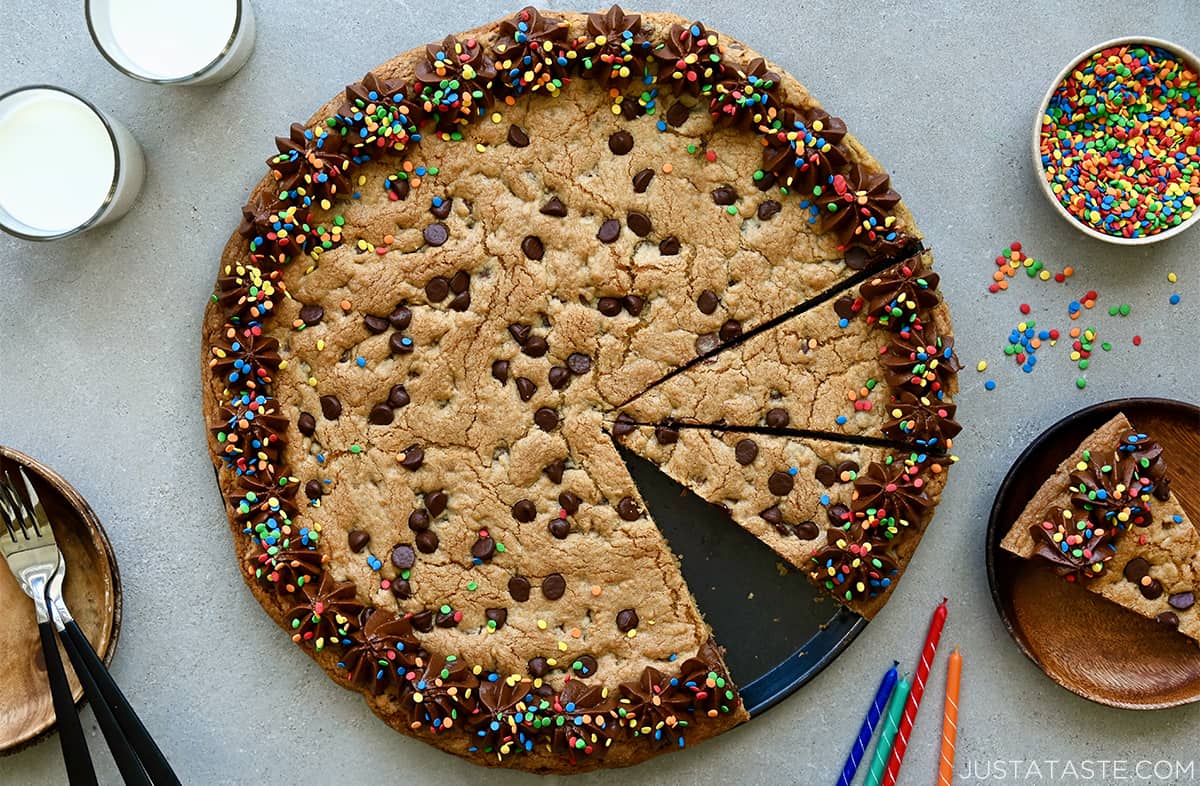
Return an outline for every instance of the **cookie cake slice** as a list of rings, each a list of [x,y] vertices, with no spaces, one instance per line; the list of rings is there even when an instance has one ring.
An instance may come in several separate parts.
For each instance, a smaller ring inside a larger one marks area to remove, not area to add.
[[[1168,465],[1161,446],[1149,436],[1134,429],[1123,414],[1119,414],[1087,438],[1034,495],[1001,543],[1004,549],[1026,559],[1040,559],[1066,579],[1140,615],[1176,628],[1186,636],[1200,642],[1200,614],[1194,604],[1200,573],[1200,536],[1169,487]]]

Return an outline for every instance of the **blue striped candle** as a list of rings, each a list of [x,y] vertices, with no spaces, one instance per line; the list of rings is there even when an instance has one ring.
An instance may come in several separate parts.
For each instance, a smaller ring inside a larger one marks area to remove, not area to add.
[[[875,728],[892,693],[898,677],[897,669],[898,663],[894,661],[892,666],[884,676],[862,725],[841,773],[837,786],[850,786],[873,735]]]

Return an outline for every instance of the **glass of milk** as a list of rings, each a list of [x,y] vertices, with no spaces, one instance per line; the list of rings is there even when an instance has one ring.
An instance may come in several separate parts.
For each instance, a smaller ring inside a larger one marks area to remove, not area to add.
[[[135,201],[144,177],[144,161],[140,146],[125,127],[82,98],[62,88],[32,84],[0,95],[0,229],[20,238],[32,240],[52,240],[68,236],[121,217]]]
[[[254,16],[248,0],[85,0],[85,11],[90,33],[101,54],[118,70],[136,79],[158,84],[198,85],[220,82],[234,75],[247,61],[253,49],[255,33]]]

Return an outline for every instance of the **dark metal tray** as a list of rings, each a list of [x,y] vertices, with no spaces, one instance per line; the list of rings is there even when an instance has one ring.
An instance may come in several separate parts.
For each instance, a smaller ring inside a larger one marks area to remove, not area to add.
[[[837,603],[812,585],[804,574],[783,568],[783,559],[730,520],[723,511],[688,492],[646,460],[621,451],[648,506],[682,564],[682,572],[719,644],[725,647],[727,664],[751,716],[759,715],[799,689],[835,659],[866,626],[867,620]]]

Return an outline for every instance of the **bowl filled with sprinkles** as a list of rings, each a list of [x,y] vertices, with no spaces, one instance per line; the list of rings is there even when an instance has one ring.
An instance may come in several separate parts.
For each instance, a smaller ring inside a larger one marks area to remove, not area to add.
[[[1190,51],[1166,41],[1145,37],[1126,37],[1105,42],[1078,56],[1061,72],[1045,96],[1034,125],[1033,154],[1041,188],[1060,214],[1081,232],[1108,242],[1131,245],[1152,243],[1176,235],[1200,219],[1200,62]]]

